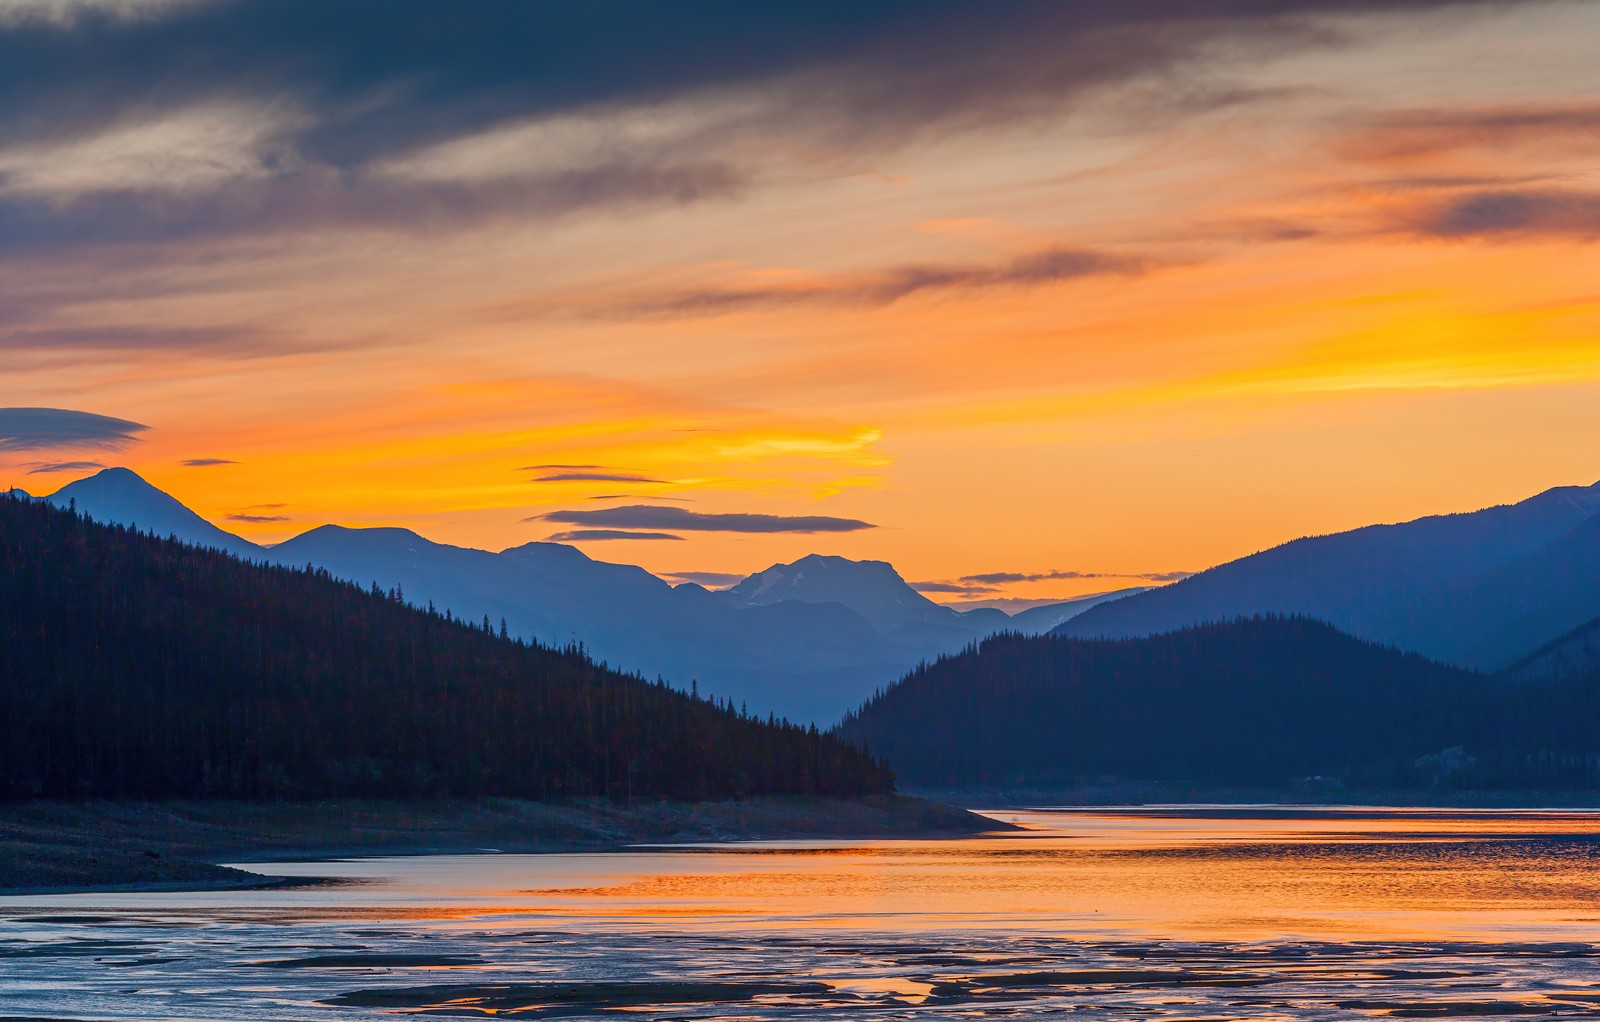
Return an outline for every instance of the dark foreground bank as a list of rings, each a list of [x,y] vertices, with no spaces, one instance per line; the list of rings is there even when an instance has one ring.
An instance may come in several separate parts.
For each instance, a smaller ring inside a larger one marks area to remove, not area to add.
[[[637,843],[816,838],[924,838],[969,835],[1007,826],[973,813],[917,798],[884,795],[849,799],[785,796],[714,802],[639,801],[630,804],[599,799],[546,802],[501,798],[414,802],[356,800],[289,802],[183,801],[149,802],[31,802],[0,806],[0,893],[124,888],[191,889],[272,885],[279,881],[217,863],[473,851],[535,852],[613,849]]]

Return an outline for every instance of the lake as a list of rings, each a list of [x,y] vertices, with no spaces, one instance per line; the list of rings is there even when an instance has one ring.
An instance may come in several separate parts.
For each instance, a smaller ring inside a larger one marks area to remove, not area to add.
[[[1026,831],[964,840],[748,843],[549,855],[457,855],[249,865],[250,870],[288,877],[337,877],[345,883],[260,891],[0,897],[0,1018],[216,1020],[374,1019],[421,1013],[458,1017],[743,1019],[1081,1017],[1159,1019],[1496,1017],[1600,1014],[1600,812],[1173,807],[992,812]]]

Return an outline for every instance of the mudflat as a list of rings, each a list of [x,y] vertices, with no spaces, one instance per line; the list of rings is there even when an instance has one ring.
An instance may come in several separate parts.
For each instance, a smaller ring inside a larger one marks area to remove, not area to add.
[[[0,893],[109,889],[200,889],[274,885],[284,882],[217,863],[473,851],[533,852],[609,849],[650,842],[706,842],[765,839],[947,837],[1006,828],[1002,823],[936,802],[888,794],[860,798],[768,797],[712,802],[578,800],[551,802],[490,798],[419,801],[359,800],[301,801],[26,802],[0,806]]]

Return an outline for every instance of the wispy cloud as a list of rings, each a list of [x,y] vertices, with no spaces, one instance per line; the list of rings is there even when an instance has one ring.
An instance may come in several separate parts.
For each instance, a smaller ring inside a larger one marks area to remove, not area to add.
[[[658,532],[642,532],[602,529],[580,529],[556,533],[546,539],[551,542],[572,542],[626,540],[671,541],[681,541],[682,537],[668,533]]]
[[[1077,248],[1053,247],[1016,257],[1000,264],[929,264],[907,265],[876,272],[797,279],[786,283],[687,289],[606,302],[593,311],[605,317],[648,317],[709,316],[799,306],[836,306],[881,307],[914,295],[959,290],[1040,287],[1094,276],[1136,276],[1146,273],[1156,264],[1139,256]]]
[[[1146,0],[1021,1],[997,11],[960,0],[768,5],[719,0],[689,4],[493,4],[456,17],[437,4],[342,0],[333,19],[324,0],[25,2],[0,19],[0,67],[20,70],[0,78],[0,192],[0,247],[164,240],[344,225],[453,229],[510,214],[535,217],[643,203],[672,205],[740,194],[776,166],[816,165],[820,151],[854,156],[902,147],[926,136],[1060,116],[1078,97],[1138,77],[1179,79],[1167,92],[1176,109],[1249,101],[1248,88],[1196,88],[1195,68],[1221,38],[1269,52],[1326,45],[1331,36],[1295,16],[1480,5],[1480,0]]]
[[[293,520],[291,516],[283,515],[266,515],[243,513],[231,513],[226,516],[226,520],[236,522],[252,524],[263,524],[287,522]]]
[[[994,572],[963,576],[959,579],[960,583],[994,586],[1060,580],[1128,579],[1156,582],[1170,582],[1189,577],[1193,572],[1170,571],[1118,573],[1114,572],[1089,572],[1070,570],[1052,570],[1040,572]]]
[[[1466,150],[1503,152],[1509,148],[1535,146],[1590,152],[1600,149],[1600,102],[1522,104],[1472,108],[1444,108],[1404,111],[1385,116],[1348,135],[1340,146],[1345,156],[1365,162],[1390,163],[1437,157]]]
[[[629,473],[592,472],[578,471],[576,472],[562,472],[540,476],[536,481],[541,482],[564,482],[585,481],[635,483],[663,483],[667,481]]]
[[[0,408],[0,451],[15,451],[72,448],[117,450],[139,441],[137,434],[147,431],[149,426],[126,420],[87,412],[52,408],[22,407],[18,408]]]
[[[967,583],[943,581],[918,581],[907,583],[915,590],[922,593],[962,595],[975,595],[991,593],[999,591],[996,587],[974,583]]]
[[[94,461],[67,461],[65,462],[51,462],[33,463],[29,469],[29,474],[61,473],[98,470],[108,467],[102,463]]]
[[[743,513],[717,514],[695,512],[686,509],[645,505],[629,505],[621,507],[589,511],[567,510],[549,513],[529,520],[541,520],[564,524],[621,529],[649,529],[760,534],[797,533],[803,534],[849,532],[875,528],[871,523],[852,519],[823,516],[788,516]]]
[[[219,458],[192,458],[183,460],[180,464],[186,467],[215,467],[239,464],[234,460]]]

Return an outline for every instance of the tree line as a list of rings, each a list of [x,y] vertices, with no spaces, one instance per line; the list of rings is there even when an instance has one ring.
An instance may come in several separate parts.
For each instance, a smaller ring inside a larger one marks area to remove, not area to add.
[[[577,645],[555,649],[511,639],[491,621],[467,624],[444,612],[407,606],[401,594],[346,584],[322,570],[261,566],[125,528],[94,523],[70,510],[0,494],[0,798],[405,797],[496,795],[541,798],[576,796],[709,798],[763,794],[853,795],[893,790],[893,776],[884,762],[827,733],[736,709],[596,664]]]
[[[1256,617],[1137,639],[1110,640],[1001,635],[916,670],[847,717],[836,732],[887,757],[903,780],[925,784],[1045,786],[1117,781],[1280,786],[1315,777],[1357,787],[1600,787],[1600,675],[1536,684],[1465,671],[1348,636],[1326,624],[1303,617]]]

